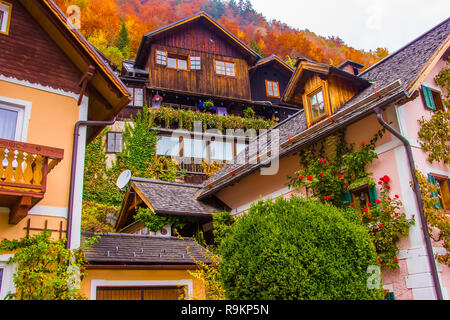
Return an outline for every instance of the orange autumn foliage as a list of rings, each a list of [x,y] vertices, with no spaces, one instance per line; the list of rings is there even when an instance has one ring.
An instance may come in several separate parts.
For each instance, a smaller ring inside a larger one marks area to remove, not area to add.
[[[179,20],[190,16],[200,11],[205,11],[231,32],[248,45],[264,56],[275,54],[288,60],[303,57],[319,62],[337,65],[348,59],[358,62],[368,67],[387,55],[387,49],[379,48],[369,52],[358,50],[348,46],[337,36],[327,38],[319,36],[308,30],[301,30],[295,29],[279,21],[267,21],[264,16],[253,9],[249,0],[117,0],[54,0],[65,13],[68,6],[74,4],[79,6],[81,10],[81,33],[88,39],[93,39],[95,43],[106,41],[110,47],[114,45],[122,24],[121,17],[125,22],[130,40],[130,51],[125,54],[124,58],[134,58],[144,34]],[[98,37],[101,41],[95,41]]]

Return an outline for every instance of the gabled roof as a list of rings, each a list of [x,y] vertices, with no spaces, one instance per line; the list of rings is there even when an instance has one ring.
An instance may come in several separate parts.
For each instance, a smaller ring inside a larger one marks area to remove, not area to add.
[[[90,95],[88,113],[88,120],[112,120],[120,111],[124,107],[130,102],[129,95],[126,87],[99,53],[69,21],[69,20],[53,1],[49,0],[19,0],[20,2],[39,24],[49,35],[58,46],[78,69],[84,74],[91,66],[95,68],[95,72],[88,84]],[[102,128],[88,128],[88,140],[92,138]]]
[[[209,264],[211,261],[205,249],[198,245],[192,238],[162,237],[117,233],[100,234],[100,238],[93,246],[82,250],[86,255],[86,259],[90,265],[98,264],[105,265],[115,265],[120,264],[125,265],[195,265],[195,261],[201,261]],[[81,242],[84,243],[88,239],[96,235],[93,233],[81,232]]]
[[[223,205],[214,202],[208,203],[196,200],[196,195],[201,187],[201,185],[157,180],[140,178],[133,177],[130,182],[129,189],[124,199],[123,203],[116,225],[116,229],[120,230],[125,227],[126,222],[129,219],[127,209],[132,203],[132,198],[129,193],[136,193],[141,200],[145,203],[147,207],[157,214],[168,215],[189,216],[193,216],[210,219],[213,213],[224,210]]]
[[[221,25],[205,12],[201,10],[201,12],[168,25],[148,33],[144,35],[137,53],[135,64],[138,68],[145,64],[146,54],[146,48],[152,40],[162,36],[169,32],[173,32],[182,28],[188,24],[199,21],[206,22],[213,29],[223,34],[225,38],[229,40],[230,43],[236,47],[251,60],[255,62],[261,58],[261,56]]]
[[[279,153],[280,158],[288,155],[316,142],[348,125],[373,113],[375,107],[384,107],[394,102],[411,97],[423,79],[441,57],[449,54],[450,38],[450,18],[435,27],[397,51],[366,70],[358,76],[370,82],[370,86],[362,91],[341,107],[339,111],[326,120],[320,122],[307,129],[303,110],[272,129],[279,129],[280,148]],[[258,162],[254,164],[228,164],[221,168],[218,172],[205,182],[202,189],[198,194],[197,199],[204,199],[261,168],[265,163]],[[248,151],[253,147],[249,146],[236,157],[241,157],[246,154],[251,154],[255,155],[255,151]],[[328,68],[319,64],[315,64],[317,72],[327,72]]]
[[[302,82],[303,78],[313,73],[321,74],[325,76],[329,75],[334,74],[351,82],[360,88],[364,88],[369,86],[369,82],[365,79],[354,75],[333,66],[305,59],[297,60],[297,68],[295,71],[288,84],[282,99],[283,101],[287,102],[291,99],[295,92],[296,88],[302,86]]]
[[[272,55],[259,60],[256,64],[249,69],[250,70],[256,69],[261,67],[270,63],[276,63],[292,74],[295,70],[294,68],[289,65],[279,57],[277,55],[273,54]]]

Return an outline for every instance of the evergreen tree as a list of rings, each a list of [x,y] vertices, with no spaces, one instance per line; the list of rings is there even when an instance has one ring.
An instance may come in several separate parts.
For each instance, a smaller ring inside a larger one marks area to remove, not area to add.
[[[123,18],[121,18],[122,24],[120,31],[116,40],[116,47],[125,55],[123,56],[127,56],[130,48],[129,46],[130,44],[130,40],[125,22]]]

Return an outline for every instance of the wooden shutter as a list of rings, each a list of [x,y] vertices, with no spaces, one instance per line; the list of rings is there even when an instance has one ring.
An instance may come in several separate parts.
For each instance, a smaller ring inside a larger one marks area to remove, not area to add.
[[[434,111],[436,110],[436,105],[435,107],[434,101],[431,90],[430,88],[424,85],[422,85],[422,92],[426,108],[427,108]]]
[[[434,175],[433,175],[429,173],[428,176],[428,181],[432,184],[436,186],[437,186],[436,181]],[[435,206],[436,210],[437,209],[441,208],[440,201],[438,201],[436,205]],[[437,197],[439,199],[439,194],[437,192],[433,192],[432,195],[433,197]]]
[[[99,300],[178,300],[182,299],[184,295],[184,291],[182,287],[168,286],[150,286],[148,287],[98,287],[97,292],[96,299]]]
[[[368,190],[369,196],[369,201],[373,206],[376,205],[377,205],[376,200],[378,199],[377,194],[376,186],[369,186]]]
[[[345,192],[340,195],[341,207],[344,207],[342,208],[349,206],[352,201],[352,197],[350,192],[348,191],[346,192]]]

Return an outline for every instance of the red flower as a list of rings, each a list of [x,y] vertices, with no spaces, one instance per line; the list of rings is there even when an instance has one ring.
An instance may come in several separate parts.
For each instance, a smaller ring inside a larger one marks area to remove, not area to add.
[[[302,180],[303,180],[303,176],[300,176],[299,179]]]
[[[386,185],[386,188],[389,190],[392,188],[388,185]]]
[[[368,219],[371,219],[371,214],[368,214]]]
[[[383,226],[383,224],[379,224],[378,227],[378,228],[382,228]]]
[[[368,206],[372,206],[372,202],[371,204],[369,201]]]
[[[329,201],[331,199],[331,195],[329,195],[327,197]]]
[[[343,176],[342,174],[338,174],[338,176],[336,176],[340,179],[344,177]]]
[[[327,196],[323,196],[323,199],[326,200],[327,198]]]
[[[323,176],[323,172],[322,172],[318,175],[322,177]]]
[[[393,200],[389,197],[386,199],[389,201]]]
[[[378,198],[376,201],[377,205],[378,204],[381,202]]]
[[[399,214],[397,213],[395,213],[395,216],[399,216]]]
[[[382,183],[381,179],[380,181],[377,183],[381,185]]]
[[[308,176],[307,179],[307,180],[312,181],[313,179],[313,177],[312,176]]]
[[[393,261],[396,262],[398,261],[398,258],[396,257],[394,257]]]
[[[378,259],[378,264],[381,264],[381,259]]]
[[[322,182],[322,180],[323,179],[319,178],[319,182]]]
[[[368,210],[368,208],[366,208],[362,209],[363,212],[367,212]]]
[[[399,198],[399,196],[397,195],[395,195],[395,198]]]
[[[354,203],[349,203],[351,204],[349,205],[353,207],[354,205]]]
[[[365,141],[361,142],[361,146],[365,146],[365,142],[363,142]]]
[[[383,182],[388,183],[390,181],[390,177],[386,175],[381,178],[381,179]]]

